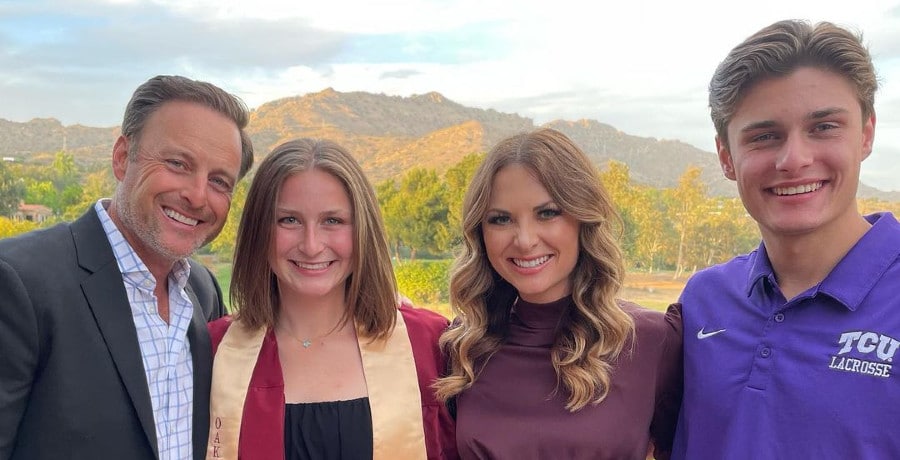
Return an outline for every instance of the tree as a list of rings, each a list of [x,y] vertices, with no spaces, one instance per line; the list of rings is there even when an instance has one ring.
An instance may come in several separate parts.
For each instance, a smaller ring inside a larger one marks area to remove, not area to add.
[[[0,162],[0,215],[10,217],[17,211],[19,203],[25,198],[25,183],[23,179],[17,177],[4,162]]]
[[[640,231],[633,214],[636,210],[635,207],[641,205],[636,188],[631,184],[630,171],[626,163],[610,160],[606,168],[600,173],[601,183],[611,198],[622,221],[622,247],[626,260],[634,264],[636,238],[638,238]]]
[[[866,215],[878,212],[891,212],[896,216],[900,216],[900,202],[890,202],[875,198],[865,198],[867,199],[858,198],[857,203],[858,209],[861,214]]]
[[[54,186],[52,181],[48,180],[39,180],[29,177],[26,181],[26,186],[25,201],[30,204],[42,204],[54,210],[58,209],[60,201],[58,192]]]
[[[17,221],[4,217],[0,217],[0,239],[15,236],[38,228],[38,224],[31,221],[24,220],[22,221]]]
[[[78,183],[77,168],[75,164],[73,155],[64,151],[60,151],[55,154],[52,166],[54,186],[60,191],[71,185]]]
[[[104,167],[88,174],[84,178],[80,196],[78,200],[72,204],[66,207],[63,213],[63,219],[68,221],[76,219],[98,200],[102,198],[106,198],[110,197],[114,194],[117,183],[110,168]]]
[[[210,244],[209,249],[213,252],[226,259],[231,259],[234,251],[237,238],[237,233],[252,178],[248,177],[237,183],[233,192],[231,205],[225,225],[220,233]]]
[[[698,233],[699,227],[708,214],[706,194],[706,187],[700,178],[701,169],[691,165],[679,179],[678,186],[674,189],[668,190],[668,215],[678,235],[677,252],[675,267],[675,277],[680,276],[686,270],[685,256],[688,250],[688,246]]]
[[[634,242],[634,249],[633,256],[637,262],[651,273],[663,263],[667,236],[671,231],[671,225],[665,216],[666,210],[663,198],[659,190],[647,187],[643,187],[636,191],[630,214],[636,228]]]
[[[396,257],[400,259],[399,248],[401,244],[410,250],[410,259],[414,260],[419,250],[434,253],[442,251],[450,233],[447,221],[448,212],[443,185],[434,169],[414,168],[406,172],[395,188],[386,184],[380,184],[378,188],[380,195],[379,200],[382,204],[382,210],[390,240],[394,243]]]
[[[462,240],[461,230],[462,226],[462,205],[465,194],[477,168],[484,160],[485,154],[469,154],[445,172],[444,177],[444,201],[447,206],[447,217],[448,231],[442,245],[442,250],[447,251],[460,244]]]
[[[77,168],[74,162],[74,157],[68,153],[61,151],[55,154],[53,163],[49,166],[44,166],[37,170],[37,174],[26,181],[26,193],[25,199],[28,203],[37,204],[42,204],[51,208],[56,216],[62,215],[66,209],[81,202],[83,193]]]
[[[82,200],[82,188],[77,168],[75,164],[73,155],[64,151],[60,151],[55,154],[52,166],[52,182],[56,192],[56,204],[53,208],[55,215],[62,215],[67,208],[78,203]]]
[[[395,259],[399,261],[401,256],[400,251],[402,244],[400,237],[402,231],[403,219],[403,208],[401,200],[398,198],[399,194],[396,183],[389,178],[376,186],[376,193],[385,226],[386,237],[389,245],[394,252]]]
[[[410,250],[410,259],[414,260],[418,251],[439,252],[442,247],[439,235],[447,235],[447,206],[443,200],[444,196],[442,185],[435,170],[420,168],[412,168],[403,178],[400,184],[400,195],[405,203],[406,215],[406,225],[403,226],[400,237]]]

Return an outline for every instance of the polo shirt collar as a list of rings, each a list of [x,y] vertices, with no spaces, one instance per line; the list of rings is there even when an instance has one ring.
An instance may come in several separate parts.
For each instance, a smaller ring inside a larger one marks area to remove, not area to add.
[[[820,292],[826,293],[842,303],[854,312],[900,254],[900,225],[891,213],[877,213],[864,217],[872,226],[835,267],[820,285]]]
[[[872,226],[852,248],[818,286],[815,291],[828,295],[841,303],[850,311],[854,312],[891,265],[900,255],[900,224],[890,212],[870,214],[864,217]],[[769,260],[764,243],[760,243],[759,247],[749,255],[752,260],[745,290],[748,297],[752,294],[754,286],[763,279],[767,279],[774,284],[774,271]]]
[[[756,250],[752,252],[747,256],[751,259],[750,269],[748,273],[747,283],[745,287],[745,292],[748,298],[752,295],[754,287],[763,279],[769,279],[771,283],[774,283],[774,270],[770,263],[764,243],[761,242]]]

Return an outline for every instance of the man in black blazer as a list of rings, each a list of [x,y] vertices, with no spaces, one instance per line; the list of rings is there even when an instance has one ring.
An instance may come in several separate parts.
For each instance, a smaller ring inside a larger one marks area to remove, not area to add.
[[[239,99],[208,83],[175,76],[157,76],[140,85],[126,108],[122,131],[113,148],[112,165],[118,183],[114,198],[100,201],[76,221],[0,241],[0,459],[204,459],[209,423],[209,394],[212,358],[206,322],[225,314],[220,289],[210,271],[188,257],[218,234],[226,219],[234,186],[253,164],[253,149],[244,130],[248,122],[247,108]]]

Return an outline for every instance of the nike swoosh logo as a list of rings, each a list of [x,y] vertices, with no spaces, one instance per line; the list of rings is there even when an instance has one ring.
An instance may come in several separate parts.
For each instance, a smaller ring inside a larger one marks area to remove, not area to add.
[[[721,329],[713,331],[708,332],[704,332],[704,331],[703,327],[698,331],[697,336],[697,338],[701,340],[702,340],[726,331],[726,329]]]

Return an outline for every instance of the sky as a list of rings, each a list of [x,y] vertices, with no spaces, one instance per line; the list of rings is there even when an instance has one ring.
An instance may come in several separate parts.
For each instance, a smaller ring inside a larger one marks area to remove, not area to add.
[[[1,0],[0,5],[0,118],[18,122],[54,117],[63,123],[105,127],[120,125],[124,106],[135,87],[156,74],[178,74],[212,82],[241,97],[252,108],[275,99],[317,92],[329,87],[341,92],[362,91],[401,96],[437,92],[460,104],[530,117],[538,124],[556,120],[596,119],[631,135],[684,141],[706,151],[715,151],[714,134],[707,107],[707,86],[712,73],[731,48],[762,27],[781,19],[827,20],[860,32],[873,57],[881,85],[876,97],[877,122],[874,153],[862,164],[862,181],[885,191],[900,190],[900,0],[837,1],[833,0],[755,0],[751,2],[636,0],[601,2],[578,0],[410,0],[406,1],[326,0],[315,2],[253,0]]]

